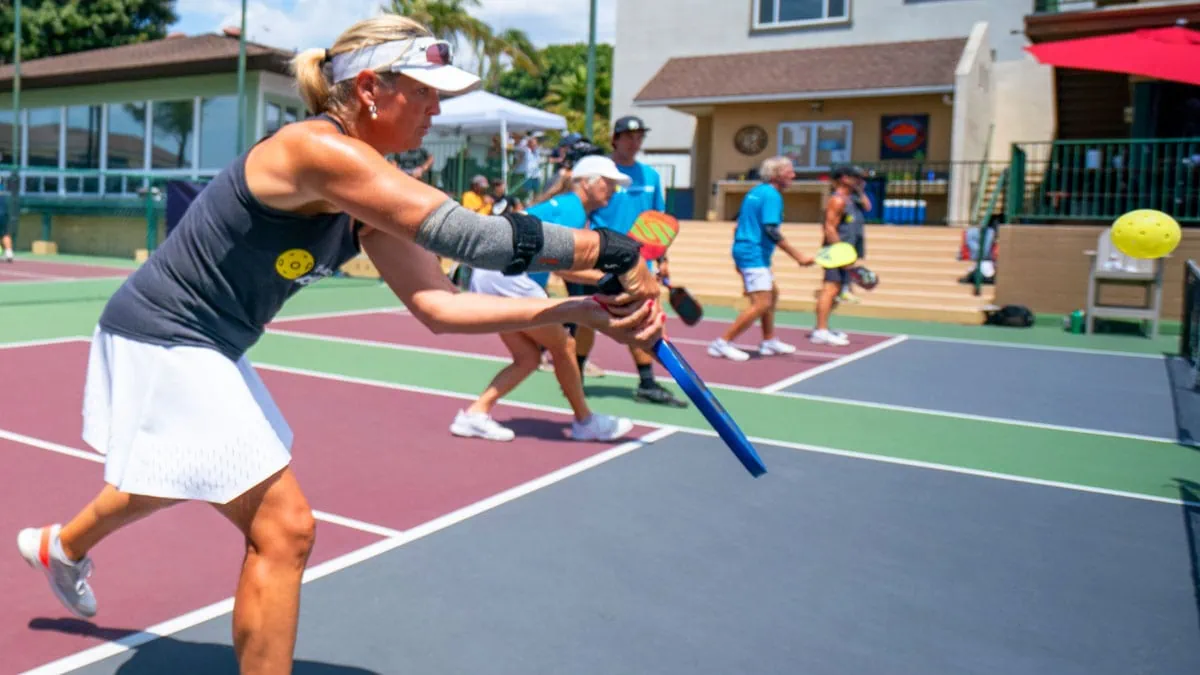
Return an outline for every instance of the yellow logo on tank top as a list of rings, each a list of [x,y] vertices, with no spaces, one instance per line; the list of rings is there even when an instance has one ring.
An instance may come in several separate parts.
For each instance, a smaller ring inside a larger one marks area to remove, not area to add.
[[[290,280],[296,280],[308,273],[313,269],[315,262],[314,258],[309,252],[302,249],[289,249],[278,256],[275,263],[277,273],[284,278]]]

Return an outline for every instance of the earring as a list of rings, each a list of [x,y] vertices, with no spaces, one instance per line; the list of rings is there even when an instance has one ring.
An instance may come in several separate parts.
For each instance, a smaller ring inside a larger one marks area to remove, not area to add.
[[[373,120],[378,118],[376,103],[372,102],[369,107],[369,111],[370,115]]]

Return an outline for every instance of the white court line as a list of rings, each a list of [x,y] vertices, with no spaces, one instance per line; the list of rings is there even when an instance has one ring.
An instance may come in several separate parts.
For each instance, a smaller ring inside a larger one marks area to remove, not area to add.
[[[891,457],[884,455],[851,451],[761,437],[747,436],[752,443],[850,457],[859,459],[997,479],[1006,481],[1031,484],[1175,505],[1192,504],[1181,500],[1026,477],[1017,475],[985,471],[950,465]],[[380,388],[472,401],[476,399],[477,395],[388,382],[269,364],[255,363],[255,368],[276,371]],[[699,428],[682,425],[673,425],[633,418],[634,425],[718,438],[718,434],[710,428]],[[499,405],[522,409],[568,415],[572,412],[565,408],[507,400],[502,400]],[[1086,433],[1090,431],[1044,426],[1047,430]],[[1124,436],[1133,440],[1157,440],[1152,437]]]
[[[74,277],[52,278],[36,280],[12,281],[0,281],[0,288],[6,288],[16,286],[24,286],[37,285],[39,286],[86,282],[109,281],[125,279],[125,276],[114,276],[106,277]]]
[[[30,347],[46,346],[84,341],[90,342],[90,338],[84,338],[74,336],[68,337],[37,339],[4,343],[0,343],[0,349],[12,349]]]
[[[399,534],[343,555],[305,570],[301,583],[308,583],[358,564],[437,532],[616,458],[675,433],[674,429],[658,429],[636,440],[612,448],[417,526]],[[21,675],[62,675],[140,646],[160,637],[168,636],[231,612],[233,608],[233,598],[227,598],[209,606],[187,613],[112,642],[102,644],[27,671]]]
[[[970,338],[959,338],[925,335],[908,333],[909,339],[922,341],[952,343],[1020,349],[1027,349],[1096,355],[1101,356],[1118,356],[1148,359],[1161,359],[1163,355],[1094,348],[1034,344]],[[896,335],[895,333],[868,330],[850,329],[845,332],[853,334],[888,337]],[[776,328],[810,332],[814,327],[785,323],[776,321]],[[733,323],[734,319],[707,317],[703,321],[727,324]]]
[[[770,395],[822,402],[861,406],[899,412],[912,413],[1031,428],[1048,431],[1082,434],[1175,445],[1180,443],[1179,439],[1112,432],[1083,428],[1022,421],[959,413],[952,413],[885,404],[877,404],[812,395],[791,394],[781,392]],[[1070,484],[1051,483],[1009,474],[994,474],[948,465],[890,458],[884,455],[837,450],[763,437],[748,437],[755,443],[838,454],[874,461],[905,464],[952,472],[983,475],[1020,482],[1028,482],[1109,494],[1102,489]],[[479,395],[370,379],[260,362],[253,362],[255,369],[286,373],[340,382],[469,401],[475,401]],[[684,425],[673,425],[633,418],[635,424],[648,428],[663,429],[716,437],[716,433],[707,427],[701,428]],[[504,399],[498,405],[520,409],[566,415],[572,414],[570,410],[560,407]],[[1161,502],[1161,498],[1131,493],[1112,492],[1120,496]],[[61,338],[62,342],[75,341],[87,342],[88,338]],[[762,393],[752,389],[741,388],[751,393]]]
[[[708,381],[709,389],[734,391],[759,395],[906,413],[997,424],[1001,425],[1159,443],[1176,444],[1180,442],[1178,438],[1145,435],[966,413],[785,391],[770,391],[763,389]],[[269,330],[271,334],[321,341],[462,358],[499,363],[509,363],[512,359],[470,352],[414,346],[404,344],[284,330]],[[254,366],[305,375],[320,376],[319,372],[276,366],[269,366],[256,362]],[[607,370],[607,375],[625,379],[637,379],[637,374],[623,371]],[[822,365],[813,369],[825,373],[831,366],[844,365],[849,360]],[[789,385],[799,381],[790,378],[769,386]],[[872,352],[868,348],[845,357],[851,360],[858,354],[867,355]],[[411,390],[437,394],[436,390],[426,390],[418,387]],[[887,341],[876,346],[889,346]],[[473,401],[477,396],[464,397]],[[906,337],[896,335],[893,340]],[[797,374],[802,376],[812,370]]]
[[[0,438],[31,447],[95,463],[104,464],[104,456],[97,453],[60,444],[7,430],[0,429]],[[383,537],[399,536],[400,531],[374,524],[320,511],[313,509],[314,518],[333,524]]]
[[[7,276],[37,280],[57,281],[68,280],[74,280],[74,277],[55,275],[45,273],[27,272],[0,268],[0,276]]]
[[[376,314],[402,314],[408,312],[402,307],[380,307],[366,309],[348,310],[281,316],[272,319],[271,324],[299,321],[332,318],[336,318],[371,315]]]
[[[888,348],[901,343],[909,338],[905,335],[898,335],[888,340],[844,356],[834,361],[798,373],[762,388],[762,393],[774,393],[781,392],[788,387],[884,350]]]

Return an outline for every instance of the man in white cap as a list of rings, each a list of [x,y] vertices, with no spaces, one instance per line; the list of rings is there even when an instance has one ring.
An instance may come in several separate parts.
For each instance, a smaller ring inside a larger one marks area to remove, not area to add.
[[[586,403],[574,337],[560,325],[550,325],[500,334],[514,361],[495,376],[478,399],[465,409],[458,412],[450,427],[453,435],[509,442],[516,434],[492,418],[490,413],[501,398],[514,389],[539,367],[541,349],[550,355],[556,377],[576,416],[571,435],[577,440],[610,441],[627,434],[633,426],[629,420],[593,414]],[[532,207],[526,212],[544,221],[578,229],[586,229],[591,213],[607,204],[619,186],[628,186],[631,180],[620,171],[611,159],[601,156],[588,156],[578,161],[572,169],[569,190]],[[529,274],[506,275],[499,271],[479,269],[472,272],[469,287],[472,292],[509,297],[546,297],[545,279]],[[597,284],[603,275],[602,271],[559,272],[564,281],[586,284]]]

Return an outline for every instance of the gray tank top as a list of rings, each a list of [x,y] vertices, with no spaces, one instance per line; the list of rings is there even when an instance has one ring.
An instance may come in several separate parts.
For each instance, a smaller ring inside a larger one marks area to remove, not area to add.
[[[257,201],[249,191],[245,176],[246,153],[239,157],[200,192],[171,233],[147,261],[131,275],[111,297],[99,319],[100,329],[132,339],[162,346],[186,345],[213,348],[236,361],[256,342],[287,299],[306,286],[334,274],[340,266],[359,253],[356,228],[347,214],[298,215],[270,208]],[[326,119],[344,130],[333,118],[322,115]]]
[[[841,221],[838,226],[838,236],[841,241],[850,243],[857,248],[863,236],[866,217],[859,202],[854,195],[847,195],[844,201],[845,205]]]

